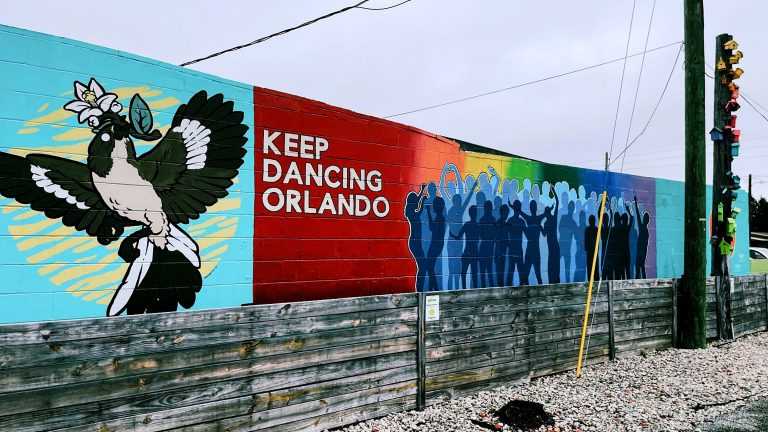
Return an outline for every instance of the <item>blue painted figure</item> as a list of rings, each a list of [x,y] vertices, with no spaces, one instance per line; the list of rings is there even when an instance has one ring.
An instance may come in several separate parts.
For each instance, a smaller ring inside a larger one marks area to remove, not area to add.
[[[442,253],[445,241],[446,228],[445,211],[445,202],[443,198],[438,196],[433,199],[432,206],[426,208],[429,222],[429,227],[431,234],[431,240],[427,252],[425,261],[426,263],[426,271],[429,283],[428,287],[428,291],[438,291],[440,287],[436,272],[438,260]]]
[[[560,218],[560,221],[558,229],[559,233],[559,244],[560,256],[564,263],[564,270],[565,282],[571,282],[571,276],[572,272],[571,265],[571,251],[578,227],[574,219],[575,203],[574,201],[570,201],[567,208],[568,212]],[[550,249],[550,254],[552,253]]]
[[[472,276],[472,288],[479,287],[478,279],[479,273],[479,251],[478,246],[480,235],[480,227],[477,221],[477,209],[474,205],[469,207],[468,212],[470,220],[463,225],[458,234],[449,233],[453,239],[458,240],[465,236],[465,244],[462,256],[462,263],[461,280],[463,289],[467,289],[467,272],[471,266]]]
[[[531,214],[528,215],[521,211],[521,215],[526,222],[525,237],[527,241],[527,245],[524,258],[524,268],[520,279],[523,286],[528,284],[531,268],[533,268],[537,283],[542,285],[541,268],[541,258],[539,241],[542,230],[541,223],[545,216],[545,214],[537,215],[537,201],[531,201],[529,206]]]
[[[409,192],[406,198],[406,202],[404,210],[405,216],[409,223],[410,230],[409,241],[409,249],[417,264],[416,290],[420,292],[424,290],[425,284],[426,266],[424,250],[422,246],[422,220],[423,204],[426,186],[422,183],[419,193]]]
[[[559,199],[556,193],[554,195],[555,203],[554,210],[548,206],[546,207],[544,213],[546,217],[542,231],[547,241],[548,255],[548,283],[560,283],[560,256],[559,243],[557,235],[557,227],[559,204]]]

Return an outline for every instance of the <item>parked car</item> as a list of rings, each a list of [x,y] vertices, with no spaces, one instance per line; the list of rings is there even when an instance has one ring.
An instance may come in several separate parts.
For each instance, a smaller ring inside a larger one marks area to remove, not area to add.
[[[768,248],[754,247],[750,247],[750,273],[768,273]]]

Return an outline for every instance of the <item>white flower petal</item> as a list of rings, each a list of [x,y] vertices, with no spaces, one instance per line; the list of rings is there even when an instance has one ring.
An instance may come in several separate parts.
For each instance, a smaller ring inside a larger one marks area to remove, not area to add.
[[[100,98],[105,92],[102,86],[93,78],[92,77],[89,83],[89,89],[94,93],[97,98]]]
[[[87,103],[79,100],[75,100],[68,103],[64,106],[64,109],[73,112],[78,113],[90,107],[91,106]]]
[[[118,102],[113,102],[110,108],[112,112],[118,113],[122,110],[123,106]]]
[[[83,101],[83,94],[87,89],[84,84],[80,83],[79,81],[75,81],[74,85],[75,89],[75,94],[78,99],[79,100]]]
[[[102,111],[110,111],[112,104],[117,98],[116,94],[107,93],[97,98],[97,104]]]
[[[97,117],[103,114],[103,111],[98,108],[89,108],[80,112],[79,116],[78,118],[80,123],[82,123],[86,121],[89,117]]]
[[[97,117],[90,117],[88,120],[89,127],[90,126],[95,128],[99,125],[99,121]]]

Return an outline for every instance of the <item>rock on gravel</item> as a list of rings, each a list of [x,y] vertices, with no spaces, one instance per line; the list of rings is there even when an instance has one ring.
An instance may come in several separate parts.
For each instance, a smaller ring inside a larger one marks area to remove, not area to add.
[[[496,419],[480,415],[500,408],[508,401],[516,398],[542,403],[555,420],[555,426],[544,426],[535,431],[581,431],[585,432],[634,431],[697,431],[702,425],[755,400],[768,396],[768,333],[764,332],[723,345],[711,343],[706,350],[685,350],[673,349],[622,359],[585,368],[580,379],[570,372],[534,379],[528,384],[512,387],[502,387],[432,406],[421,412],[415,411],[399,413],[349,426],[338,430],[348,432],[403,432],[416,431],[431,432],[466,431],[476,432],[485,430],[471,423],[472,419],[493,423]],[[503,431],[514,430],[504,426]]]

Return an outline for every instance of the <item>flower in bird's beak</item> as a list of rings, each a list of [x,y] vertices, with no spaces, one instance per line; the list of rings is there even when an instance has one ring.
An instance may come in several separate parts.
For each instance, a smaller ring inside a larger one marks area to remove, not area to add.
[[[90,126],[95,127],[99,125],[99,117],[106,112],[111,111],[116,113],[122,111],[122,105],[117,101],[117,95],[110,93],[106,93],[103,88],[96,80],[92,78],[87,86],[75,80],[74,89],[77,99],[66,104],[63,108],[78,114],[78,121],[83,124],[87,121]]]

